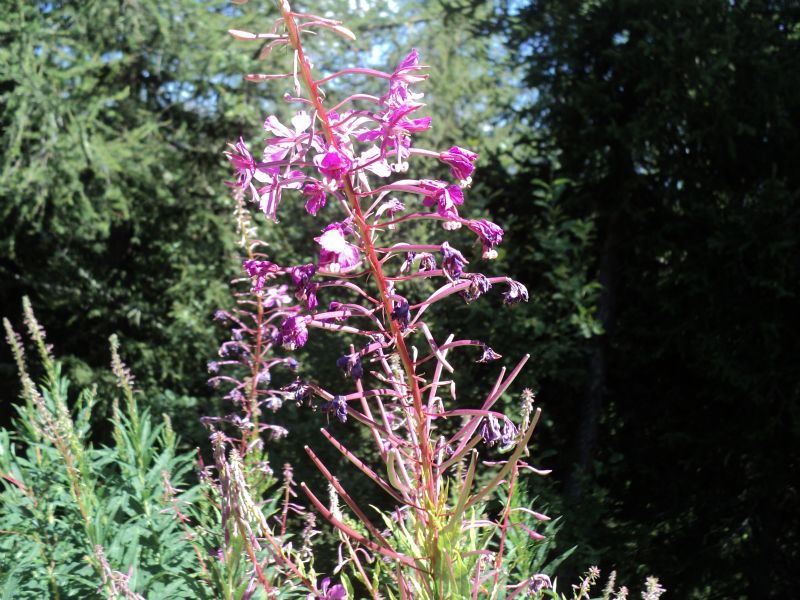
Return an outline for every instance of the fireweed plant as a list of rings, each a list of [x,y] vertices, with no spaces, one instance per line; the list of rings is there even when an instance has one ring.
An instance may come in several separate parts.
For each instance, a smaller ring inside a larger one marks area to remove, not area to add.
[[[502,367],[489,394],[473,407],[457,404],[450,352],[469,351],[481,364],[501,357],[479,339],[436,338],[424,318],[432,305],[461,298],[468,303],[499,287],[507,305],[528,301],[526,286],[506,276],[489,277],[472,268],[460,250],[445,239],[433,245],[404,239],[404,233],[414,221],[441,227],[442,237],[463,226],[475,234],[485,260],[494,259],[504,231],[489,220],[463,218],[459,213],[472,179],[477,154],[458,145],[442,151],[420,147],[413,137],[431,127],[431,117],[417,117],[423,95],[416,87],[428,77],[415,49],[391,72],[351,67],[326,76],[316,74],[303,48],[304,36],[324,30],[350,39],[355,36],[338,21],[296,12],[284,1],[278,3],[281,16],[265,34],[231,30],[234,38],[262,43],[261,59],[282,46],[294,54],[294,72],[247,75],[249,81],[290,80],[295,85],[284,98],[298,107],[288,126],[271,115],[265,120],[266,146],[254,155],[241,138],[225,153],[235,170],[234,190],[248,291],[238,292],[237,309],[217,314],[232,327],[233,335],[220,349],[221,360],[209,364],[212,385],[224,386],[239,413],[205,422],[213,429],[215,484],[228,548],[234,535],[255,568],[249,591],[260,585],[270,597],[291,587],[317,599],[354,597],[354,585],[343,566],[372,598],[507,598],[538,593],[551,585],[546,575],[512,568],[512,553],[544,536],[533,527],[549,518],[515,502],[520,477],[527,472],[543,474],[529,463],[528,445],[540,414],[531,392],[523,392],[520,412],[514,420],[494,408],[528,360],[526,355],[509,371]],[[286,478],[284,503],[277,515],[278,529],[256,513],[257,491],[242,473],[264,461],[262,434],[284,435],[285,431],[261,421],[263,409],[276,409],[287,400],[322,411],[331,425],[320,434],[396,503],[391,513],[360,505],[310,447],[304,449],[330,485],[324,496],[303,483],[298,486],[316,512],[336,529],[342,542],[337,580],[317,578],[306,548],[314,532],[311,512],[302,545],[286,541],[286,517],[300,511],[290,470]],[[309,264],[286,264],[261,252],[247,213],[252,204],[277,224],[282,198],[303,202],[310,219],[316,219],[318,259]],[[298,366],[287,353],[302,347],[321,330],[356,340],[337,361],[350,390],[297,378],[289,386],[273,389],[271,370]],[[377,468],[355,454],[336,433],[336,423],[354,420],[366,427],[382,464]],[[384,96],[357,93],[333,102],[323,91],[323,84],[354,75],[374,77],[386,83]],[[432,160],[449,166],[450,181],[418,176]],[[425,297],[415,297],[414,281],[437,280],[439,288]],[[499,501],[500,510],[487,511],[488,500]]]

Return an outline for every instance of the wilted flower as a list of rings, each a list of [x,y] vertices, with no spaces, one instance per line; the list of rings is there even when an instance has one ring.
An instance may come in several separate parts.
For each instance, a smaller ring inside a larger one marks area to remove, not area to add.
[[[501,438],[502,432],[498,419],[493,415],[489,415],[483,418],[479,431],[485,445],[490,447],[496,445]]]
[[[419,268],[419,272],[431,271],[435,270],[437,266],[435,257],[429,253],[422,253],[418,256],[420,257]]]
[[[471,221],[466,226],[477,234],[481,241],[483,248],[483,258],[490,259],[496,258],[497,253],[493,248],[501,243],[504,233],[503,229],[497,225],[487,220],[482,219]]]
[[[336,363],[338,367],[344,371],[345,375],[351,377],[355,380],[363,378],[363,367],[358,352],[350,355],[345,355],[339,358]]]
[[[485,363],[496,360],[503,357],[488,346],[484,345],[481,358],[475,362],[481,363]]]
[[[471,303],[472,302],[491,289],[491,284],[488,279],[484,275],[477,273],[468,273],[463,276],[470,281],[470,285],[460,293],[467,303]]]
[[[501,452],[505,452],[514,446],[518,435],[518,430],[508,418],[504,417],[502,428],[498,419],[495,415],[491,414],[483,418],[479,431],[484,443],[488,446],[492,447],[499,444]]]
[[[316,294],[318,288],[317,284],[310,282],[316,270],[316,266],[310,263],[308,264],[289,268],[290,277],[295,286],[295,295],[296,299],[306,305],[308,309],[313,311],[318,305]]]
[[[316,270],[315,264],[309,263],[308,264],[292,267],[289,270],[290,277],[297,288],[305,287],[313,276]]]
[[[538,592],[543,589],[552,589],[552,583],[548,575],[544,574],[537,574],[529,579],[528,589],[528,593],[534,594]]]
[[[515,304],[523,301],[528,302],[528,292],[526,287],[521,283],[512,280],[509,284],[509,290],[503,294],[505,304]]]
[[[518,430],[511,420],[505,417],[500,440],[501,450],[505,450],[514,446],[518,435]]]
[[[283,391],[289,393],[297,404],[299,406],[312,397],[312,388],[306,383],[298,379],[281,389]]]
[[[342,396],[336,395],[328,402],[323,402],[320,406],[321,410],[327,413],[334,413],[336,417],[341,423],[345,423],[347,420],[347,404]]]
[[[393,320],[397,321],[400,326],[401,330],[405,330],[408,326],[409,322],[409,303],[402,299],[395,303],[391,316]]]
[[[460,278],[463,272],[463,268],[468,262],[459,251],[451,247],[448,242],[443,242],[441,246],[442,260],[442,265],[446,275],[452,280],[455,280]]]

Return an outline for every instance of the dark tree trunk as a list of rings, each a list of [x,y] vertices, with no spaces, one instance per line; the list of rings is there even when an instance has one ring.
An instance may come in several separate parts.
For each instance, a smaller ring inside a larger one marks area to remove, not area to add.
[[[598,271],[598,281],[603,287],[598,302],[598,318],[603,328],[603,334],[594,338],[588,361],[588,379],[585,394],[579,410],[576,438],[576,456],[572,471],[567,480],[565,490],[568,499],[579,500],[583,493],[583,481],[592,474],[593,457],[597,443],[600,419],[607,390],[608,355],[609,345],[614,328],[618,281],[618,252],[619,224],[618,211],[607,216]]]

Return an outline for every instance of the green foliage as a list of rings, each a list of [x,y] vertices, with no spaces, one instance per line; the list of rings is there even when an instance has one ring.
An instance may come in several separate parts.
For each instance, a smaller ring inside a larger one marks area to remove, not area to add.
[[[455,510],[442,528],[438,542],[440,555],[445,558],[439,572],[429,579],[434,588],[425,587],[425,578],[407,580],[415,598],[473,598],[473,577],[482,579],[477,596],[482,598],[507,597],[524,592],[534,575],[545,574],[552,576],[561,563],[572,554],[575,548],[556,553],[555,541],[560,525],[559,519],[543,522],[532,514],[530,506],[537,504],[537,499],[530,498],[522,486],[514,486],[510,499],[506,487],[499,488],[495,501],[477,503],[465,512],[459,508],[458,496],[465,493],[464,481],[451,479],[453,500]],[[424,556],[426,551],[423,545],[425,533],[415,526],[413,511],[386,513],[376,509],[384,526],[383,535],[392,542],[394,548],[407,556]],[[350,578],[343,571],[342,580],[349,589],[353,589],[350,577],[363,583],[364,572],[370,577],[368,588],[388,591],[389,597],[397,598],[397,574],[390,566],[378,560],[365,564],[362,572],[351,558],[347,561]],[[497,578],[492,574],[501,542],[503,568],[497,571]],[[353,556],[351,544],[347,537],[340,533],[341,541]],[[367,532],[359,523],[348,519],[347,523],[362,533]],[[531,531],[544,537],[533,539]],[[506,528],[497,526],[506,519]]]
[[[82,383],[99,379],[91,372],[105,364],[104,349],[93,341],[119,331],[151,405],[170,405],[176,397],[189,411],[203,395],[203,362],[213,351],[216,336],[209,317],[224,299],[231,242],[228,204],[219,188],[226,175],[220,156],[226,138],[247,132],[244,125],[259,122],[248,95],[256,89],[239,90],[246,60],[223,33],[235,14],[226,1],[208,3],[189,0],[169,4],[147,1],[130,3],[82,2],[5,2],[0,27],[0,215],[3,234],[0,238],[0,305],[8,315],[24,293],[32,297],[66,358],[71,377]]]
[[[155,598],[208,598],[194,549],[168,503],[181,504],[197,500],[198,486],[186,483],[191,480],[192,456],[177,451],[177,439],[168,419],[155,426],[147,409],[139,411],[128,375],[117,354],[116,341],[111,341],[114,364],[124,398],[124,412],[115,405],[109,425],[113,444],[101,447],[90,442],[92,412],[99,404],[94,388],[85,389],[70,403],[70,381],[62,375],[62,364],[52,358],[28,304],[25,317],[38,349],[39,359],[46,375],[38,386],[29,378],[21,343],[5,320],[7,335],[19,360],[25,404],[19,405],[15,430],[0,429],[0,474],[3,483],[0,501],[4,508],[0,517],[0,583],[5,598],[99,598],[104,587],[111,598],[114,580],[118,591],[124,588]],[[177,493],[170,482],[186,487]]]

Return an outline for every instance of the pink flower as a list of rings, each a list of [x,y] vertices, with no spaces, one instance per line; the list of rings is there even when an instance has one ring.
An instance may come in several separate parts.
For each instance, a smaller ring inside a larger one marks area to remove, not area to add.
[[[431,180],[420,180],[419,186],[426,191],[426,196],[422,203],[426,206],[432,206],[437,203],[437,211],[441,216],[452,219],[458,217],[456,206],[463,204],[464,200],[462,191],[460,187],[456,185],[449,185],[444,182]]]
[[[313,180],[313,182],[305,184],[302,189],[303,196],[306,198],[305,208],[309,214],[315,217],[317,213],[326,203],[326,197],[324,187],[319,183]]]
[[[337,272],[343,269],[347,269],[355,265],[359,262],[359,252],[357,246],[346,241],[345,235],[351,232],[349,227],[342,223],[332,223],[324,229],[322,235],[314,239],[321,245],[319,267],[333,272]]]
[[[308,600],[345,600],[347,597],[346,591],[343,585],[339,584],[331,585],[331,579],[326,577],[322,582],[321,588],[318,594],[308,594]]]
[[[402,86],[406,86],[411,83],[417,83],[425,80],[428,76],[415,73],[428,67],[419,65],[419,55],[416,49],[412,49],[408,55],[400,62],[392,74],[390,82],[390,87]]]
[[[339,182],[352,165],[352,161],[343,153],[331,145],[326,153],[315,156],[313,161],[323,176],[327,179],[335,182]]]
[[[302,180],[306,178],[301,171],[290,171],[287,175],[282,175],[277,167],[255,171],[254,178],[259,181],[268,184],[255,190],[256,199],[258,199],[260,208],[264,214],[274,221],[277,221],[277,209],[280,202],[283,188],[296,189],[300,189]]]
[[[318,137],[306,132],[312,123],[311,117],[304,111],[298,111],[291,120],[293,130],[283,125],[274,115],[268,116],[263,125],[265,130],[275,135],[277,139],[271,140],[264,150],[263,157],[265,162],[276,162],[284,159],[293,148],[297,148],[300,156],[305,153],[304,141],[308,140],[306,143],[318,151],[322,151],[324,147]]]
[[[224,154],[230,161],[234,167],[237,173],[237,183],[243,190],[248,188],[256,171],[256,165],[252,156],[242,138],[240,137],[239,143],[235,144],[227,144],[233,151],[231,152],[225,151]]]
[[[461,181],[469,181],[474,170],[474,163],[478,156],[478,154],[457,146],[453,146],[448,151],[440,153],[439,159],[451,167],[451,173],[453,177]]]
[[[288,286],[284,284],[279,286],[271,286],[265,290],[262,301],[264,308],[272,308],[290,304],[292,301],[291,297],[287,294]]]
[[[279,266],[269,261],[248,259],[243,261],[243,265],[249,277],[254,280],[251,291],[254,293],[261,291],[267,279],[280,270]]]
[[[381,127],[369,130],[363,130],[356,135],[356,139],[363,142],[381,139],[381,148],[385,150],[394,150],[401,161],[408,157],[410,144],[409,136],[413,133],[417,133],[428,129],[431,124],[431,117],[415,119],[406,118],[410,113],[422,107],[422,104],[412,103],[389,109],[380,115]]]

